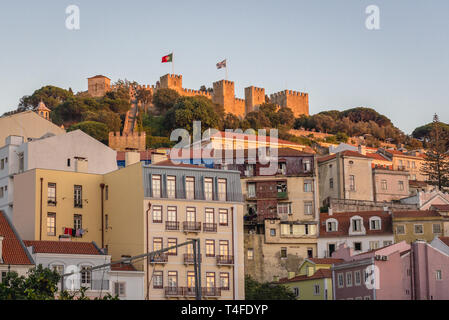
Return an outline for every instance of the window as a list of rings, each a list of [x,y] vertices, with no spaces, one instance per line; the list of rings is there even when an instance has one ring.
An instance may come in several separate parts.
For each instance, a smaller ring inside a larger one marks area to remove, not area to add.
[[[52,265],[52,270],[57,272],[59,275],[63,275],[64,273],[64,265]]]
[[[178,285],[178,275],[177,271],[169,271],[168,274],[168,286],[171,288],[176,288]]]
[[[309,258],[313,258],[313,248],[308,248],[307,251],[307,257]]]
[[[114,294],[117,296],[122,297],[126,295],[126,289],[125,291],[126,286],[125,282],[114,282]]]
[[[423,231],[423,225],[421,224],[417,224],[415,225],[414,226],[414,233],[417,234],[421,234],[425,233]]]
[[[311,161],[307,159],[306,160],[305,159],[303,163],[304,165],[304,171],[307,172],[311,171]]]
[[[410,180],[416,180],[416,176],[417,175],[413,174],[410,176]]]
[[[369,242],[370,250],[378,249],[379,247],[379,241],[371,241]]]
[[[352,272],[346,272],[346,287],[352,287]]]
[[[218,200],[221,201],[226,201],[227,185],[227,180],[225,179],[218,179]]]
[[[282,175],[286,175],[286,163],[282,162],[278,163],[278,169],[277,173]]]
[[[362,251],[362,243],[360,242],[354,242],[354,250],[357,251]]]
[[[399,189],[400,191],[404,191],[405,187],[404,189],[404,181],[399,181]]]
[[[332,189],[334,188],[334,180],[335,179],[331,178],[329,180],[329,188]]]
[[[206,272],[206,288],[209,289],[215,288],[215,272]]]
[[[441,225],[439,224],[433,224],[433,233],[436,234],[440,234],[441,232]]]
[[[381,189],[385,191],[386,189],[387,191],[387,181],[386,180],[382,180],[381,183]]]
[[[300,289],[298,287],[294,287],[293,290],[295,296],[298,297],[300,296]]]
[[[333,232],[337,231],[337,222],[335,221],[327,221],[327,232]]]
[[[56,204],[56,184],[54,183],[48,183],[47,200],[48,205],[51,206],[55,206]]]
[[[85,266],[84,265],[81,269],[81,285],[90,286],[91,282],[91,270],[89,270],[89,267]]]
[[[405,234],[405,226],[403,225],[397,225],[396,228],[396,233],[401,235]]]
[[[74,216],[74,229],[77,230],[82,229],[82,215],[76,214]]]
[[[416,168],[416,164],[415,161],[412,161],[412,168],[415,169]]]
[[[255,183],[248,183],[247,188],[248,186],[248,197],[252,198],[256,196],[256,192]]]
[[[214,208],[205,208],[205,223],[212,224],[216,223],[215,222]]]
[[[383,246],[385,246],[383,247],[388,246],[392,244],[392,241],[383,241]]]
[[[373,230],[380,230],[381,228],[381,220],[378,218],[371,218],[370,221],[370,229]]]
[[[356,188],[355,183],[355,177],[354,175],[350,175],[349,177],[350,187],[350,191],[355,191]]]
[[[47,216],[47,235],[50,236],[55,236],[56,234],[56,213],[48,213]]]
[[[282,258],[287,258],[287,248],[285,247],[281,247],[280,256]]]
[[[278,203],[277,206],[277,210],[278,214],[283,215],[287,215],[292,214],[291,211],[291,203]]]
[[[167,247],[172,247],[177,245],[177,238],[168,238],[167,243]],[[177,254],[177,248],[174,248],[167,251],[167,254],[170,255],[176,256]]]
[[[227,226],[228,224],[228,210],[226,209],[219,209],[219,224],[222,226]]]
[[[186,188],[185,193],[186,191],[186,199],[194,199],[195,197],[195,178],[193,177],[186,177]]]
[[[81,208],[83,207],[82,202],[82,186],[78,185],[75,185],[74,188],[74,207],[77,208]]]
[[[152,207],[152,217],[153,223],[162,223],[162,206],[158,206],[154,205]]]
[[[205,200],[213,200],[213,179],[211,178],[205,178],[204,181],[204,188]]]
[[[168,206],[167,209],[167,221],[174,222],[178,221],[177,220],[177,207],[175,206]]]
[[[70,167],[71,165],[71,160],[69,157],[67,160],[67,167]]]
[[[320,285],[316,284],[315,286],[314,284],[314,295],[320,295]]]
[[[107,184],[105,187],[105,200],[108,200],[109,196],[109,189]]]
[[[336,246],[337,245],[333,243],[329,243],[328,246],[328,253],[327,257],[332,257],[332,253],[335,252]]]
[[[360,232],[361,230],[361,226],[362,220],[360,219],[353,219],[352,222],[352,231],[355,232]]]
[[[161,175],[152,175],[152,196],[155,198],[160,198],[161,196]]]
[[[304,214],[307,215],[313,215],[313,202],[311,201],[305,201],[304,204]]]
[[[205,240],[206,252],[206,257],[214,257],[215,255],[215,240],[213,240],[207,239],[209,240]]]
[[[274,236],[272,237],[276,236],[276,229],[270,229],[270,236]]]
[[[195,272],[193,271],[188,271],[187,274],[187,286],[188,288],[193,290],[195,287]]]
[[[312,182],[313,181],[307,180],[305,181],[304,182],[304,192],[312,192],[313,190],[312,185],[313,187]]]
[[[365,295],[364,300],[371,300],[371,297],[370,296],[366,296]]]
[[[355,278],[354,280],[355,286],[360,286],[361,284],[361,272],[359,271],[355,271],[354,274],[354,278]]]
[[[186,218],[187,222],[196,222],[196,208],[194,207],[187,207],[186,210]]]
[[[249,260],[253,260],[254,258],[254,250],[252,249],[248,249],[247,252],[247,259]]]
[[[442,271],[440,270],[436,270],[436,280],[442,280]]]
[[[228,272],[221,272],[220,275],[220,286],[222,290],[230,290],[230,276]]]
[[[0,162],[0,169],[3,170],[5,166],[4,167],[5,163],[4,159],[1,159]]]
[[[155,251],[162,250],[163,246],[163,239],[158,237],[159,238],[153,238],[153,251]]]
[[[170,198],[176,198],[176,177],[174,176],[167,176],[167,197]]]
[[[219,243],[219,255],[221,256],[228,257],[229,255],[229,241],[227,240],[220,240]]]
[[[3,198],[4,196],[4,190],[2,186],[0,189],[0,198]]]
[[[339,273],[337,276],[338,280],[338,286],[339,288],[343,288],[344,286],[344,280],[343,273]]]

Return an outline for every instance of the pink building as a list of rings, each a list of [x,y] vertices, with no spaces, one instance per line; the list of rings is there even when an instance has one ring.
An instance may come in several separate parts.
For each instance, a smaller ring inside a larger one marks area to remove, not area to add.
[[[440,300],[449,300],[449,255],[425,242],[418,241],[409,245],[405,241],[379,249],[360,254],[354,255],[352,249],[343,245],[334,253],[333,257],[343,259],[346,261],[334,266],[332,270],[334,297],[338,300]]]

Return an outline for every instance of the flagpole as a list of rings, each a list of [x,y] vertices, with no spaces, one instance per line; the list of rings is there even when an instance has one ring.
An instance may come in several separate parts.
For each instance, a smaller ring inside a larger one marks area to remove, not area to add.
[[[228,71],[227,66],[228,62],[226,58],[225,68],[226,74],[226,80],[228,80]]]
[[[172,74],[174,75],[175,74],[174,71],[174,51],[172,51]]]

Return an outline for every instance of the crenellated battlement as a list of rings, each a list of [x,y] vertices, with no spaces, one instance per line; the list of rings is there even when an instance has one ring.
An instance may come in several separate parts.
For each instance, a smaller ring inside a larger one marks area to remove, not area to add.
[[[125,133],[121,134],[120,132],[109,132],[109,147],[117,151],[135,150],[142,151],[146,150],[146,132],[135,132]]]
[[[198,95],[203,96],[210,98],[212,98],[212,94],[210,92],[197,90],[191,89],[187,89],[183,88],[182,91],[181,95],[192,96]]]
[[[269,96],[274,98],[288,96],[288,95],[293,96],[307,97],[308,95],[308,93],[298,92],[300,91],[289,90],[286,90],[275,93],[274,93]]]
[[[229,80],[219,80],[221,81],[214,82],[213,85],[216,86],[220,87],[225,86],[232,86],[232,87],[234,86],[234,82]]]

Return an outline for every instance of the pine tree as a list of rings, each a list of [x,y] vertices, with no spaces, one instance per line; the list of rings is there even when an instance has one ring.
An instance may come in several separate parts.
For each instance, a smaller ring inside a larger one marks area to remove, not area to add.
[[[449,191],[449,155],[446,147],[447,139],[448,139],[447,135],[442,129],[441,124],[439,121],[438,115],[434,114],[433,125],[428,144],[428,151],[426,152],[425,161],[421,169],[421,173],[427,176],[427,182],[431,185],[437,186],[439,191]]]

